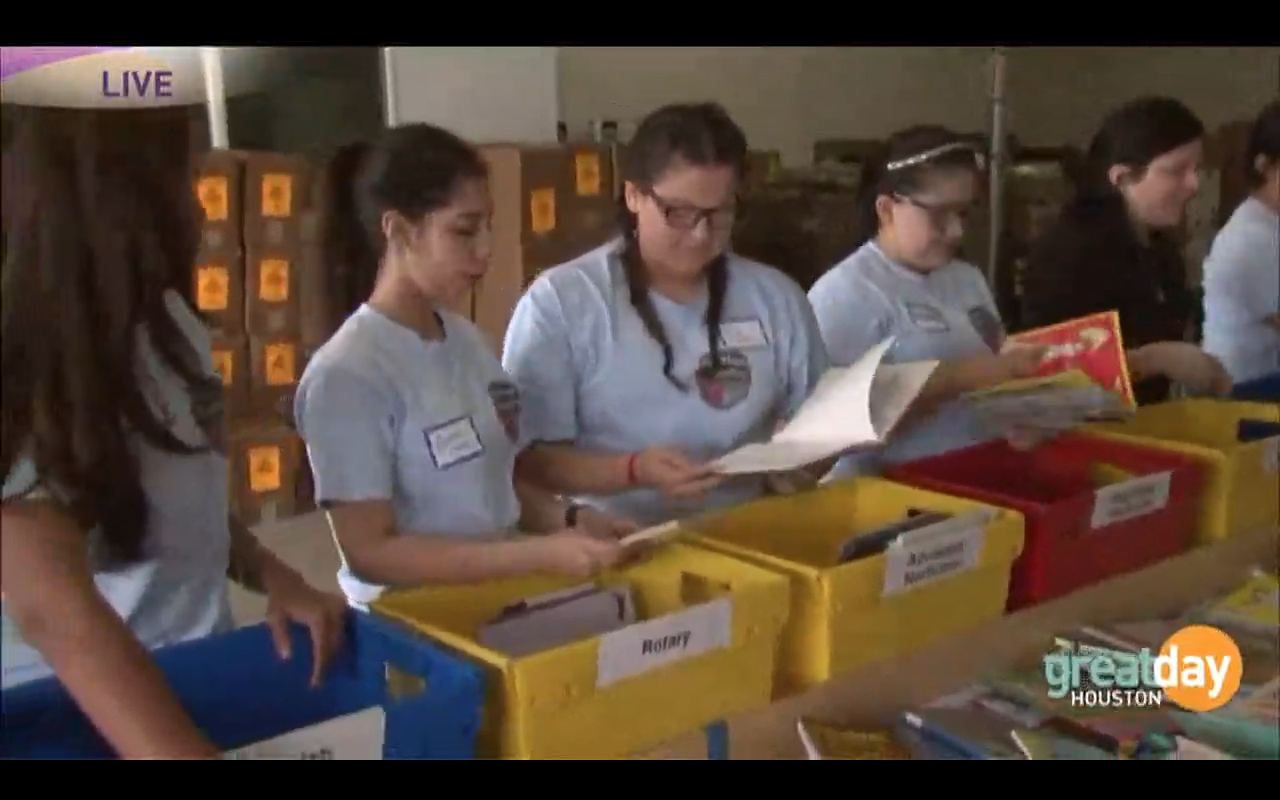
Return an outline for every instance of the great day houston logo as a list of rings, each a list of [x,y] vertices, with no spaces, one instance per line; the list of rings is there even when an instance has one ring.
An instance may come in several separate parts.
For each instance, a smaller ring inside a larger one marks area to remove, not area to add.
[[[133,108],[204,103],[206,98],[205,82],[200,47],[47,46],[29,47],[0,47],[0,95],[5,103],[72,108]]]

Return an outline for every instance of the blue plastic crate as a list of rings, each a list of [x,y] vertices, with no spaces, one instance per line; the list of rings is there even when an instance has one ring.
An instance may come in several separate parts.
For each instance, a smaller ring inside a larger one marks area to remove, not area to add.
[[[1280,402],[1280,372],[1278,372],[1238,384],[1233,388],[1232,397],[1238,400],[1261,402]]]
[[[293,657],[285,663],[278,660],[266,625],[253,626],[222,635],[166,647],[154,653],[156,660],[196,725],[222,750],[231,750],[379,705],[385,710],[384,759],[465,759],[474,757],[475,736],[480,724],[483,698],[481,673],[476,667],[367,614],[351,614],[347,624],[347,645],[330,669],[321,688],[309,688],[312,664],[310,635],[302,627],[292,629]],[[113,752],[55,678],[29,683],[0,693],[0,759],[80,759],[113,758]],[[420,686],[422,691],[399,693],[389,689],[387,673],[391,666]]]

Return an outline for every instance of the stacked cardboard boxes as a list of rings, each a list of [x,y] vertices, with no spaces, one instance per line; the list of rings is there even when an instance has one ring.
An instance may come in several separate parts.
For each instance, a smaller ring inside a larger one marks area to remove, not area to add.
[[[535,146],[496,144],[481,148],[490,170],[490,189],[493,205],[493,248],[489,270],[471,298],[471,314],[496,351],[500,352],[510,314],[527,286],[543,270],[572,259],[603,244],[615,235],[614,170],[610,147],[591,144]]]
[[[734,231],[733,250],[739,254],[781,269],[807,289],[824,272],[853,251],[856,214],[856,188],[859,170],[841,165],[827,165],[812,170],[787,172],[777,176],[772,183],[753,188],[744,196],[742,211]]]
[[[302,461],[302,449],[291,424],[292,398],[306,358],[302,338],[305,317],[314,310],[303,307],[302,299],[307,283],[316,279],[313,257],[312,172],[304,159],[282,154],[215,151],[206,158],[195,188],[206,217],[201,247],[193,275],[196,304],[214,330],[213,361],[224,382],[226,412],[231,433],[229,458],[232,508],[247,524],[288,516],[299,510],[299,487],[306,469]]]

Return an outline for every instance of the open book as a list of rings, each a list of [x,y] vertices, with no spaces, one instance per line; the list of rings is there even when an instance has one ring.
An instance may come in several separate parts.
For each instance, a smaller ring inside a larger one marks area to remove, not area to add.
[[[713,462],[711,466],[723,474],[745,474],[793,470],[859,447],[882,443],[916,398],[937,365],[936,361],[916,362],[898,365],[881,363],[893,342],[892,336],[872,348],[848,368],[831,368],[822,376],[810,397],[791,420],[766,443],[746,445]]]

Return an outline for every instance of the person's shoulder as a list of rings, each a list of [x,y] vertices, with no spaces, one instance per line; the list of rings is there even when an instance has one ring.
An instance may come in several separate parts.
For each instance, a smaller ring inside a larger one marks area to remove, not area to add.
[[[848,294],[852,292],[859,293],[867,291],[877,294],[875,277],[878,271],[883,270],[886,263],[872,244],[868,243],[858,248],[833,266],[817,279],[809,291],[810,300],[834,293]]]
[[[986,285],[985,273],[977,266],[969,262],[961,260],[954,260],[944,268],[954,276],[955,280],[967,286]]]
[[[542,271],[528,287],[522,302],[531,302],[543,309],[559,307],[581,309],[590,299],[606,297],[612,294],[613,285],[622,271],[619,258],[620,240],[614,240],[568,261]]]
[[[394,369],[387,369],[388,359],[381,353],[385,348],[376,328],[364,319],[360,310],[344,321],[333,335],[312,354],[299,382],[298,392],[300,396],[316,385],[358,384],[376,390],[386,389],[394,384]]]
[[[726,257],[726,264],[730,273],[730,281],[739,280],[758,285],[763,290],[772,294],[782,295],[789,298],[798,297],[803,298],[804,292],[797,281],[778,268],[740,255],[729,253]]]

